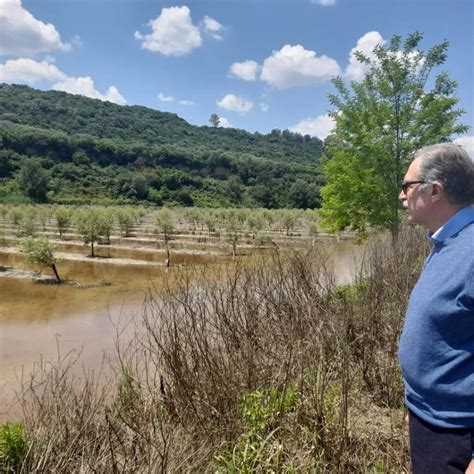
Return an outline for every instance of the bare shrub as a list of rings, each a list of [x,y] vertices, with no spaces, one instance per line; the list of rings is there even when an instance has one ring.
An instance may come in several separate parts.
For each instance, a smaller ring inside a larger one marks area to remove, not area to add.
[[[337,286],[329,257],[315,247],[305,251],[281,253],[277,250],[224,266],[204,267],[187,273],[171,272],[166,286],[155,291],[144,306],[143,324],[128,343],[118,343],[115,377],[99,382],[91,374],[73,375],[74,358],[68,357],[49,367],[41,366],[23,392],[24,428],[30,443],[22,465],[24,472],[269,472],[353,472],[408,471],[406,442],[402,427],[402,388],[396,353],[407,297],[419,270],[426,249],[418,233],[407,230],[395,245],[382,237],[369,244],[359,275],[352,285]]]

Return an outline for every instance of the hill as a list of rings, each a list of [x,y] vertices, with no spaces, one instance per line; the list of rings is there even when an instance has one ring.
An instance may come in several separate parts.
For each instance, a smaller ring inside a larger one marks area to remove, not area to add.
[[[243,130],[193,126],[174,114],[162,112],[139,106],[123,106],[56,91],[40,91],[24,86],[0,84],[0,200],[19,200],[22,194],[33,200],[67,203],[148,201],[158,204],[208,205],[221,206],[241,205],[271,207],[314,207],[318,205],[319,172],[318,167],[323,148],[321,140],[285,131],[273,130],[271,134],[250,133]]]

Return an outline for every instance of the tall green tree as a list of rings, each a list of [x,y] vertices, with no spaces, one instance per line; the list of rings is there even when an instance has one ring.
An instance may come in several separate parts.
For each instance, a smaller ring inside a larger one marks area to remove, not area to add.
[[[48,183],[49,177],[47,171],[42,166],[40,161],[36,159],[27,159],[21,167],[18,173],[17,178],[18,185],[21,190],[22,191],[35,202],[44,202],[48,199],[46,197],[48,190]]]
[[[370,56],[360,52],[356,53],[357,60],[365,66],[366,72],[361,81],[353,81],[348,85],[339,77],[333,80],[337,93],[328,95],[333,108],[330,114],[336,124],[333,134],[328,141],[328,158],[322,168],[327,182],[320,192],[324,201],[321,213],[323,225],[333,231],[348,229],[355,231],[363,238],[370,228],[389,229],[394,239],[398,233],[400,220],[399,185],[410,160],[411,153],[420,147],[442,141],[448,141],[453,134],[464,133],[469,128],[457,122],[464,111],[456,108],[459,99],[455,95],[457,83],[449,78],[447,73],[442,72],[432,79],[432,73],[447,60],[448,41],[444,41],[425,52],[419,48],[424,35],[416,31],[402,42],[401,36],[393,36],[388,45],[377,45]]]

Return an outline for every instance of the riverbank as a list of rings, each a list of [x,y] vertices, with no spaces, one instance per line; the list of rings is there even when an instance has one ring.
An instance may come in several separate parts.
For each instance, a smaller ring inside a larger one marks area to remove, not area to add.
[[[142,311],[140,332],[119,350],[115,360],[116,376],[105,386],[98,387],[86,375],[76,378],[65,363],[46,371],[36,389],[31,389],[24,403],[22,425],[28,438],[36,440],[34,446],[21,461],[25,470],[39,462],[63,473],[77,470],[79,464],[103,472],[121,471],[186,472],[270,471],[339,472],[409,472],[406,438],[402,428],[403,394],[396,349],[406,303],[424,247],[417,235],[410,233],[401,237],[398,247],[382,240],[371,245],[359,274],[366,276],[351,285],[338,286],[327,258],[315,249],[284,254],[274,252],[261,260],[254,258],[250,266],[204,267],[191,279],[183,273],[164,285]]]

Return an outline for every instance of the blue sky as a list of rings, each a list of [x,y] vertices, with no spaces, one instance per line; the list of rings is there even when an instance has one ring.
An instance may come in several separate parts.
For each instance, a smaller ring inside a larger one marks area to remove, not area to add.
[[[326,114],[329,108],[327,94],[334,90],[330,80],[336,73],[347,80],[359,78],[363,71],[353,58],[355,48],[370,51],[377,43],[387,41],[395,34],[405,36],[417,29],[425,34],[422,46],[425,50],[445,39],[449,40],[448,60],[440,70],[446,70],[459,84],[460,107],[466,110],[463,122],[473,127],[461,143],[474,151],[474,2],[470,0],[202,0],[174,2],[150,0],[0,0],[0,82],[23,83],[37,88],[62,90],[129,105],[137,104],[177,114],[192,124],[207,125],[211,113],[220,115],[222,125],[267,133],[273,128],[290,129],[324,138],[332,125]]]

